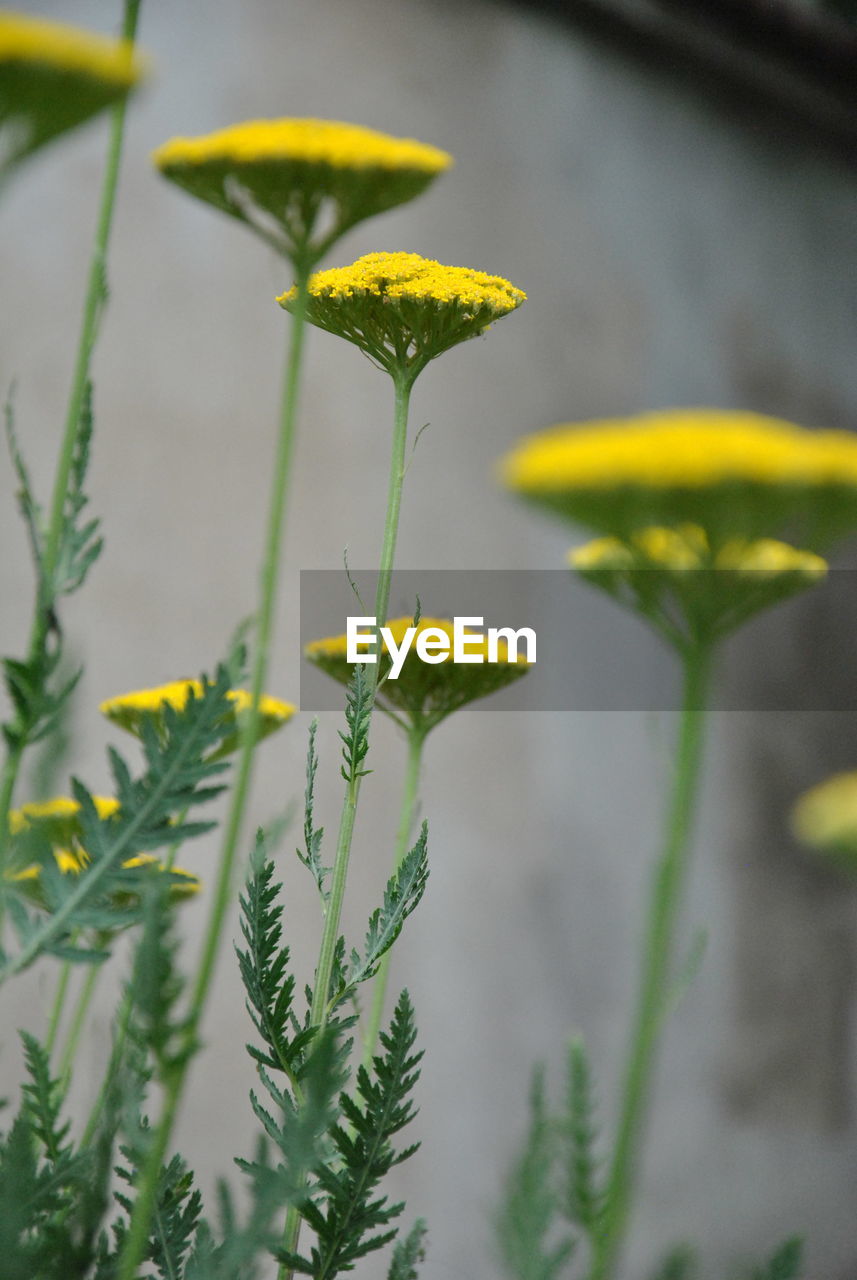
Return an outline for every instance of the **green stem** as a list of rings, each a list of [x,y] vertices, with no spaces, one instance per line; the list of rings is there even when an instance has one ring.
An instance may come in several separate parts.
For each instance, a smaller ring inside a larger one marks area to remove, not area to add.
[[[64,521],[64,510],[92,356],[106,295],[106,261],[114,211],[123,142],[127,100],[123,98],[111,111],[111,128],[97,223],[76,357],[62,440],[53,487],[48,528],[45,536],[35,610],[29,645],[28,664],[32,664],[47,642],[55,600],[55,577]],[[4,896],[3,892],[8,839],[8,816],[30,726],[23,725],[18,745],[9,750],[0,779],[0,939],[3,931]],[[125,0],[121,36],[132,46],[135,39],[141,0]]]
[[[668,983],[675,928],[690,848],[690,836],[697,797],[704,730],[705,702],[712,655],[710,645],[699,644],[685,653],[684,695],[676,763],[664,850],[655,869],[639,995],[625,1077],[619,1122],[609,1173],[605,1214],[602,1228],[594,1244],[590,1280],[611,1280],[618,1262],[631,1211],[635,1177],[663,1013],[668,996]]]
[[[358,775],[348,781],[341,815],[329,897],[315,978],[310,1016],[313,1026],[322,1026],[326,1019],[334,956],[338,937],[361,780]],[[389,605],[390,581],[394,562],[403,484],[406,467],[406,448],[410,394],[416,374],[399,372],[393,375],[395,394],[394,426],[385,521],[375,605],[376,631],[385,624]],[[287,1211],[282,1247],[289,1253],[297,1252],[302,1220],[299,1208],[292,1204]],[[378,664],[370,666],[369,689],[373,698],[377,682]],[[282,1263],[278,1271],[278,1280],[292,1280],[293,1272]]]
[[[55,1046],[69,985],[72,966],[72,962],[67,960],[62,965],[49,1020],[45,1043],[46,1052],[50,1057]]]
[[[101,970],[101,964],[90,964],[74,1009],[67,1039],[60,1061],[59,1070],[59,1078],[65,1081],[70,1074],[81,1035]]]
[[[198,1031],[212,983],[225,917],[231,898],[234,865],[251,782],[253,755],[258,726],[258,707],[266,679],[273,628],[285,514],[291,468],[300,373],[306,318],[306,302],[309,265],[296,265],[297,290],[284,383],[278,443],[271,488],[251,684],[251,704],[243,729],[236,779],[226,823],[216,884],[184,1037],[181,1063],[165,1084],[163,1107],[159,1124],[142,1173],[116,1280],[132,1280],[146,1247],[160,1171],[183,1092],[188,1066],[198,1039]]]
[[[425,736],[425,730],[410,728],[408,736],[408,756],[396,843],[394,873],[397,873],[408,850],[415,812]],[[368,1071],[371,1067],[382,1020],[392,951],[387,951],[382,959],[375,979],[369,1020],[364,1039],[363,1065]]]
[[[311,1023],[316,1026],[322,1025],[326,1018],[335,949],[338,937],[361,779],[357,776],[348,782],[340,823],[329,898],[311,1006]],[[406,459],[408,412],[412,378],[400,374],[394,377],[395,395],[394,431],[388,487],[386,514],[375,605],[376,628],[382,627],[386,623],[394,561]],[[370,692],[373,697],[378,677],[378,661],[369,667]]]
[[[80,1144],[80,1149],[85,1151],[91,1144],[95,1135],[102,1111],[121,1064],[131,1018],[133,1004],[130,991],[126,990],[121,1002],[115,1022],[116,1028],[115,1037],[109,1062],[102,1081],[99,1092],[91,1111]]]

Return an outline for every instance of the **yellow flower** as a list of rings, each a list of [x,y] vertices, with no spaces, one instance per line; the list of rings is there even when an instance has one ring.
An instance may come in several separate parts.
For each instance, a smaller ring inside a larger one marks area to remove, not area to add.
[[[625,536],[645,525],[662,523],[671,526],[690,521],[701,525],[712,540],[720,542],[733,536],[756,538],[799,524],[803,540],[817,547],[857,526],[857,437],[847,432],[809,430],[755,413],[700,409],[665,410],[631,419],[558,426],[522,441],[500,464],[504,484],[526,497],[595,530]]]
[[[153,153],[153,162],[169,178],[198,197],[241,220],[271,242],[270,218],[282,229],[283,237],[275,242],[282,251],[312,265],[347,229],[365,218],[412,199],[453,162],[447,153],[412,139],[398,138],[353,124],[325,120],[288,118],[245,122],[201,137],[171,139]],[[329,225],[316,231],[319,218]]]
[[[80,843],[80,804],[70,797],[58,796],[47,801],[28,803],[8,813],[10,834],[22,838],[19,857],[26,857],[28,852],[27,836],[36,836],[46,853],[48,846],[58,867],[63,874],[78,874],[88,865],[90,857]],[[37,901],[41,900],[38,885],[41,873],[40,864],[28,862],[22,867],[13,862],[9,872],[9,879],[31,888],[31,894]],[[199,891],[200,882],[196,876],[179,868],[172,868],[171,875],[177,877],[170,885],[170,894],[181,899]],[[124,869],[150,868],[161,873],[166,868],[153,854],[143,853],[125,859],[121,864]],[[116,798],[92,795],[98,817],[105,821],[117,814],[120,807]],[[117,906],[126,905],[136,897],[131,891],[122,890],[115,893],[114,902]]]
[[[10,12],[0,13],[0,153],[0,173],[63,131],[72,128],[128,92],[142,75],[142,64],[129,42],[113,40],[82,30]]]
[[[77,833],[80,804],[71,797],[59,796],[46,801],[28,803],[9,811],[8,819],[10,834],[15,835],[37,824],[44,830],[49,831],[54,839],[70,839],[72,833]],[[93,801],[99,818],[106,819],[114,815],[119,810],[119,803],[115,798],[93,795]]]
[[[191,694],[198,699],[203,693],[202,681],[195,679],[184,679],[148,689],[131,692],[108,699],[100,704],[99,709],[109,720],[139,737],[143,722],[148,719],[162,730],[164,708],[169,707],[177,711],[183,710]],[[292,718],[298,709],[293,705],[263,694],[259,703],[259,739],[269,736]],[[229,690],[227,697],[233,709],[230,715],[236,730],[225,737],[215,756],[219,758],[236,750],[240,740],[241,722],[251,706],[251,694],[244,690]]]
[[[797,802],[792,812],[792,827],[797,838],[806,844],[838,859],[842,865],[853,871],[857,870],[857,771],[848,771],[833,776],[805,792]]]
[[[527,295],[503,278],[467,268],[445,266],[412,253],[370,253],[348,266],[318,273],[310,279],[307,317],[315,324],[354,343],[387,371],[407,368],[418,373],[428,361],[462,341],[482,333],[492,322],[518,308]],[[298,293],[294,287],[277,299],[281,306],[292,310]]]
[[[736,538],[712,547],[704,530],[699,525],[685,524],[672,528],[653,526],[639,529],[626,538],[604,537],[569,551],[568,564],[588,580],[649,620],[670,642],[681,648],[693,640],[715,640],[736,629],[754,614],[825,578],[828,564],[817,555],[772,539],[749,540]]]
[[[460,664],[452,660],[454,625],[450,619],[421,617],[397,679],[387,678],[391,666],[386,639],[383,643],[376,704],[400,724],[399,713],[404,713],[407,727],[427,732],[453,711],[509,685],[527,672],[529,665],[524,656],[517,652],[512,653],[500,637],[497,641],[496,661],[492,661],[486,636],[467,630],[467,653],[485,659],[479,663]],[[342,684],[350,682],[354,664],[347,662],[347,636],[341,635],[313,641],[304,648],[305,657]],[[426,632],[437,633],[431,638],[447,643],[448,650],[439,663],[424,663],[417,652],[415,639]],[[413,618],[403,617],[386,622],[394,646],[400,650],[408,630],[414,626]]]

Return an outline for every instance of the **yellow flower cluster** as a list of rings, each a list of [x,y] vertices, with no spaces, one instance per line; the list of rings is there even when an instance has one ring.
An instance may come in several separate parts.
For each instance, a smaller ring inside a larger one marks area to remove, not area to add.
[[[799,550],[781,541],[772,539],[732,539],[712,551],[705,531],[698,525],[686,524],[673,528],[654,526],[636,531],[627,541],[612,537],[599,538],[569,552],[569,564],[579,570],[620,569],[660,569],[678,572],[697,570],[714,570],[772,577],[782,574],[798,574],[810,580],[822,579],[827,573],[826,561],[812,552]]]
[[[437,631],[449,640],[449,650],[438,663],[427,664],[421,660],[412,642],[397,679],[384,679],[390,664],[382,659],[379,672],[381,682],[376,696],[379,707],[396,720],[404,712],[407,727],[425,733],[454,711],[513,682],[529,670],[529,664],[523,655],[511,654],[505,642],[498,636],[496,661],[490,661],[487,637],[475,632],[467,632],[467,653],[484,659],[481,663],[456,664],[452,658],[454,623],[449,619],[422,617],[416,625],[416,636],[427,631]],[[347,635],[314,640],[305,647],[305,657],[341,683],[349,683],[354,666],[347,661]],[[413,617],[403,617],[387,621],[386,626],[396,648],[400,648],[408,630],[414,626]],[[389,657],[389,648],[385,640],[381,650]]]
[[[792,815],[792,826],[796,836],[805,843],[821,850],[851,856],[851,865],[855,867],[857,856],[857,771],[848,771],[833,776],[804,793],[795,806]]]
[[[529,438],[507,456],[501,468],[507,486],[526,493],[548,492],[568,489],[612,489],[625,485],[661,489],[673,487],[695,488],[733,482],[748,482],[773,486],[846,485],[857,487],[857,438],[848,432],[809,431],[779,420],[745,412],[730,412],[700,408],[671,410],[642,415],[638,420],[608,420],[576,426],[563,424]]]
[[[63,72],[79,73],[125,87],[133,85],[141,75],[142,67],[129,42],[119,41],[64,25],[9,12],[0,13],[0,64],[13,63],[45,66]]]
[[[38,822],[55,822],[60,825],[76,822],[80,812],[80,803],[71,797],[59,796],[46,801],[26,803],[19,809],[10,810],[8,817],[10,834],[15,835]],[[93,795],[93,801],[99,818],[105,819],[114,815],[119,810],[119,803],[115,798]]]
[[[80,830],[79,822],[80,804],[71,797],[59,796],[46,801],[29,803],[9,811],[8,820],[10,833],[13,837],[29,831],[39,831],[53,847],[53,856],[60,871],[65,874],[79,874],[90,862],[89,856],[79,842]],[[172,874],[181,878],[170,886],[170,892],[177,897],[185,897],[197,893],[201,887],[198,877],[180,868],[172,868]],[[163,864],[152,854],[142,853],[123,860],[122,867],[128,869],[150,867],[156,871],[163,870]],[[116,798],[93,795],[92,799],[99,818],[106,820],[118,813],[120,806]],[[10,873],[10,878],[17,882],[38,882],[41,868],[36,864],[31,864]]]
[[[310,642],[303,650],[309,659],[326,658],[345,661],[347,652],[347,636],[343,634]],[[447,637],[450,643],[449,652],[443,654],[441,665],[452,660],[452,647],[454,635],[454,625],[451,620],[422,616],[416,626],[416,637],[427,630],[438,631]],[[412,617],[403,617],[387,621],[385,628],[397,649],[401,646],[407,632],[415,625]],[[468,653],[489,662],[487,638],[480,633],[468,631]],[[508,647],[501,637],[497,639],[497,663],[519,662],[527,666],[524,655],[510,655]],[[404,666],[410,661],[418,661],[413,643]],[[390,650],[385,636],[382,641],[382,653],[389,655]]]
[[[734,538],[712,545],[703,527],[691,523],[673,527],[652,526],[636,530],[625,538],[601,537],[569,552],[568,563],[586,579],[651,622],[667,641],[681,650],[695,644],[709,644],[734,630],[755,614],[820,581],[827,573],[827,563],[819,556],[773,539]]]
[[[203,683],[197,679],[183,679],[152,688],[129,692],[106,700],[98,708],[109,720],[132,733],[139,735],[144,720],[161,721],[165,707],[181,712],[192,694],[196,699],[203,695]],[[298,710],[294,705],[263,694],[259,702],[259,737],[266,737],[288,722]],[[226,694],[231,707],[231,717],[235,724],[235,732],[227,736],[216,754],[220,757],[236,749],[239,742],[239,720],[251,707],[251,694],[245,690],[231,690]]]
[[[311,322],[354,343],[390,373],[409,369],[414,377],[428,361],[462,341],[481,334],[493,321],[517,309],[526,299],[526,294],[503,278],[467,268],[447,266],[413,253],[384,252],[365,255],[349,266],[317,273],[309,280],[307,316]],[[281,306],[293,310],[298,294],[294,287],[277,299]]]
[[[526,294],[505,279],[468,268],[446,266],[414,253],[398,252],[377,252],[362,257],[349,266],[317,273],[310,279],[309,292],[311,298],[339,301],[371,297],[459,307],[475,312],[489,311],[495,319],[513,310],[526,300]],[[297,292],[293,288],[276,300],[283,306],[294,301]]]
[[[285,118],[244,122],[201,137],[179,137],[169,140],[153,153],[153,162],[163,170],[178,165],[195,165],[213,161],[227,161],[238,165],[287,160],[314,166],[325,165],[340,169],[418,170],[431,175],[440,173],[451,165],[452,157],[442,150],[409,138],[402,139],[349,123],[308,118]]]

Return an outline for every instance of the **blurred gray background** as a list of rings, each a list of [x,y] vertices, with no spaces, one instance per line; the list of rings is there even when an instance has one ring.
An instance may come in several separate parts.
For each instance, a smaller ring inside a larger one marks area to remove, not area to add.
[[[64,613],[70,645],[88,667],[75,706],[73,768],[95,791],[108,785],[104,745],[121,737],[96,712],[104,697],[214,667],[236,623],[252,611],[288,319],[272,301],[290,282],[287,268],[245,230],[163,182],[150,168],[148,152],[173,133],[195,134],[254,116],[321,115],[414,136],[452,151],[457,165],[418,202],[355,229],[329,265],[375,250],[400,248],[505,275],[530,294],[525,308],[435,364],[416,385],[412,425],[428,423],[407,478],[398,563],[409,568],[558,568],[573,533],[519,506],[491,478],[496,459],[522,434],[555,422],[694,402],[779,413],[810,425],[851,426],[857,419],[854,141],[848,114],[823,83],[731,35],[685,25],[674,4],[552,5],[556,13],[473,0],[144,0],[140,34],[155,69],[131,111],[110,271],[112,299],[95,362],[96,437],[91,489],[108,543],[88,585]],[[674,719],[628,712],[484,713],[461,713],[430,740],[421,805],[430,822],[431,887],[397,949],[393,982],[410,986],[422,1024],[421,1153],[398,1173],[397,1187],[432,1228],[426,1278],[484,1280],[499,1273],[489,1224],[503,1176],[523,1131],[530,1068],[541,1059],[558,1096],[566,1037],[582,1031],[590,1045],[606,1125],[611,1123],[651,861],[657,848]],[[716,716],[681,944],[708,929],[704,967],[668,1026],[626,1277],[645,1277],[671,1242],[691,1238],[702,1246],[705,1276],[726,1277],[794,1231],[807,1232],[812,1280],[852,1280],[857,1271],[853,891],[790,843],[785,813],[801,787],[857,760],[857,727],[845,713],[728,714]],[[17,428],[43,494],[48,493],[68,387],[107,135],[101,120],[34,161],[6,195],[0,244],[0,384],[16,381]],[[379,553],[391,411],[390,385],[356,350],[318,331],[310,336],[271,693],[297,698],[298,569],[373,565]],[[226,945],[177,1141],[210,1189],[254,1143],[246,1019],[234,959]],[[388,724],[377,724],[356,838],[346,916],[352,935],[360,931],[389,870],[403,763],[402,745]],[[25,647],[33,586],[7,462],[1,467],[2,652],[17,654]],[[302,715],[262,749],[252,806],[257,823],[300,801],[308,715]],[[3,994],[3,1094],[20,1076],[14,1025],[42,1030],[56,975],[45,966]],[[803,669],[819,623],[815,614],[761,653],[744,642],[731,681],[788,680]],[[287,838],[281,852],[290,939],[303,977],[315,961],[319,924],[313,889]],[[104,980],[73,1088],[79,1105],[91,1102],[108,1045],[122,952]],[[322,715],[319,802],[330,834],[339,818],[337,715]],[[110,31],[119,5],[100,0],[45,0],[31,11]],[[215,838],[187,848],[182,862],[204,878],[219,845]],[[206,913],[204,899],[185,908],[189,967]],[[819,689],[851,688],[853,653],[843,673],[818,671]]]

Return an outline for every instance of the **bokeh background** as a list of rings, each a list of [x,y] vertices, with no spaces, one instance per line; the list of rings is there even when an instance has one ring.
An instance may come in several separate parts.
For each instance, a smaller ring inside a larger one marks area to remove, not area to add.
[[[172,188],[152,171],[147,155],[161,140],[259,116],[324,115],[416,137],[452,151],[457,165],[418,202],[355,229],[329,265],[378,249],[403,249],[505,275],[530,294],[522,311],[439,360],[417,383],[412,423],[427,423],[407,478],[398,563],[409,568],[557,568],[573,535],[502,494],[491,475],[497,457],[523,433],[556,422],[686,403],[745,407],[815,425],[853,427],[857,419],[854,106],[844,71],[855,63],[849,28],[808,7],[742,6],[770,25],[734,22],[737,6],[610,0],[536,6],[475,0],[144,0],[140,33],[154,70],[131,110],[110,270],[111,305],[95,360],[96,441],[90,489],[108,541],[103,559],[64,615],[70,646],[88,666],[74,707],[72,769],[97,791],[108,784],[104,745],[118,736],[96,712],[103,697],[213,667],[254,600],[288,318],[272,302],[290,282],[283,264],[241,227]],[[674,725],[671,717],[628,712],[471,713],[448,722],[430,742],[421,805],[430,823],[431,887],[396,951],[394,982],[410,986],[422,1023],[421,1153],[399,1172],[397,1187],[432,1228],[426,1278],[484,1280],[499,1273],[490,1224],[503,1176],[524,1129],[529,1072],[541,1060],[558,1096],[567,1036],[586,1035],[609,1127]],[[705,1276],[726,1277],[794,1231],[807,1233],[812,1280],[852,1280],[857,1271],[853,889],[791,843],[785,813],[801,787],[857,760],[854,714],[807,711],[715,716],[682,944],[707,928],[705,964],[668,1026],[626,1276],[645,1277],[671,1242],[690,1238],[702,1247]],[[0,244],[0,385],[16,382],[17,427],[42,493],[47,495],[68,387],[107,135],[103,119],[31,162],[6,195]],[[391,413],[390,386],[353,347],[311,333],[270,692],[295,698],[298,680],[298,570],[375,564],[380,542]],[[254,1142],[245,1010],[234,960],[226,946],[177,1141],[207,1191]],[[378,723],[356,838],[346,923],[357,933],[381,891],[391,856],[404,752],[392,728]],[[33,585],[8,462],[0,470],[2,652],[25,647]],[[762,652],[738,645],[727,677],[739,688],[802,677],[824,618],[808,612]],[[262,748],[252,818],[263,822],[300,801],[308,714]],[[41,1031],[56,976],[47,965],[2,995],[4,1094],[20,1077],[14,1025]],[[319,924],[314,892],[286,837],[281,853],[292,950],[305,977],[315,959]],[[107,1050],[122,952],[103,982],[72,1092],[81,1107],[91,1100]],[[119,7],[104,0],[18,0],[23,10],[110,31]],[[339,817],[337,716],[322,715],[319,802],[329,832]],[[844,644],[841,670],[810,669],[823,708],[852,684],[854,653]],[[206,910],[200,901],[183,910],[190,967]],[[205,878],[217,839],[187,848],[183,863]]]

